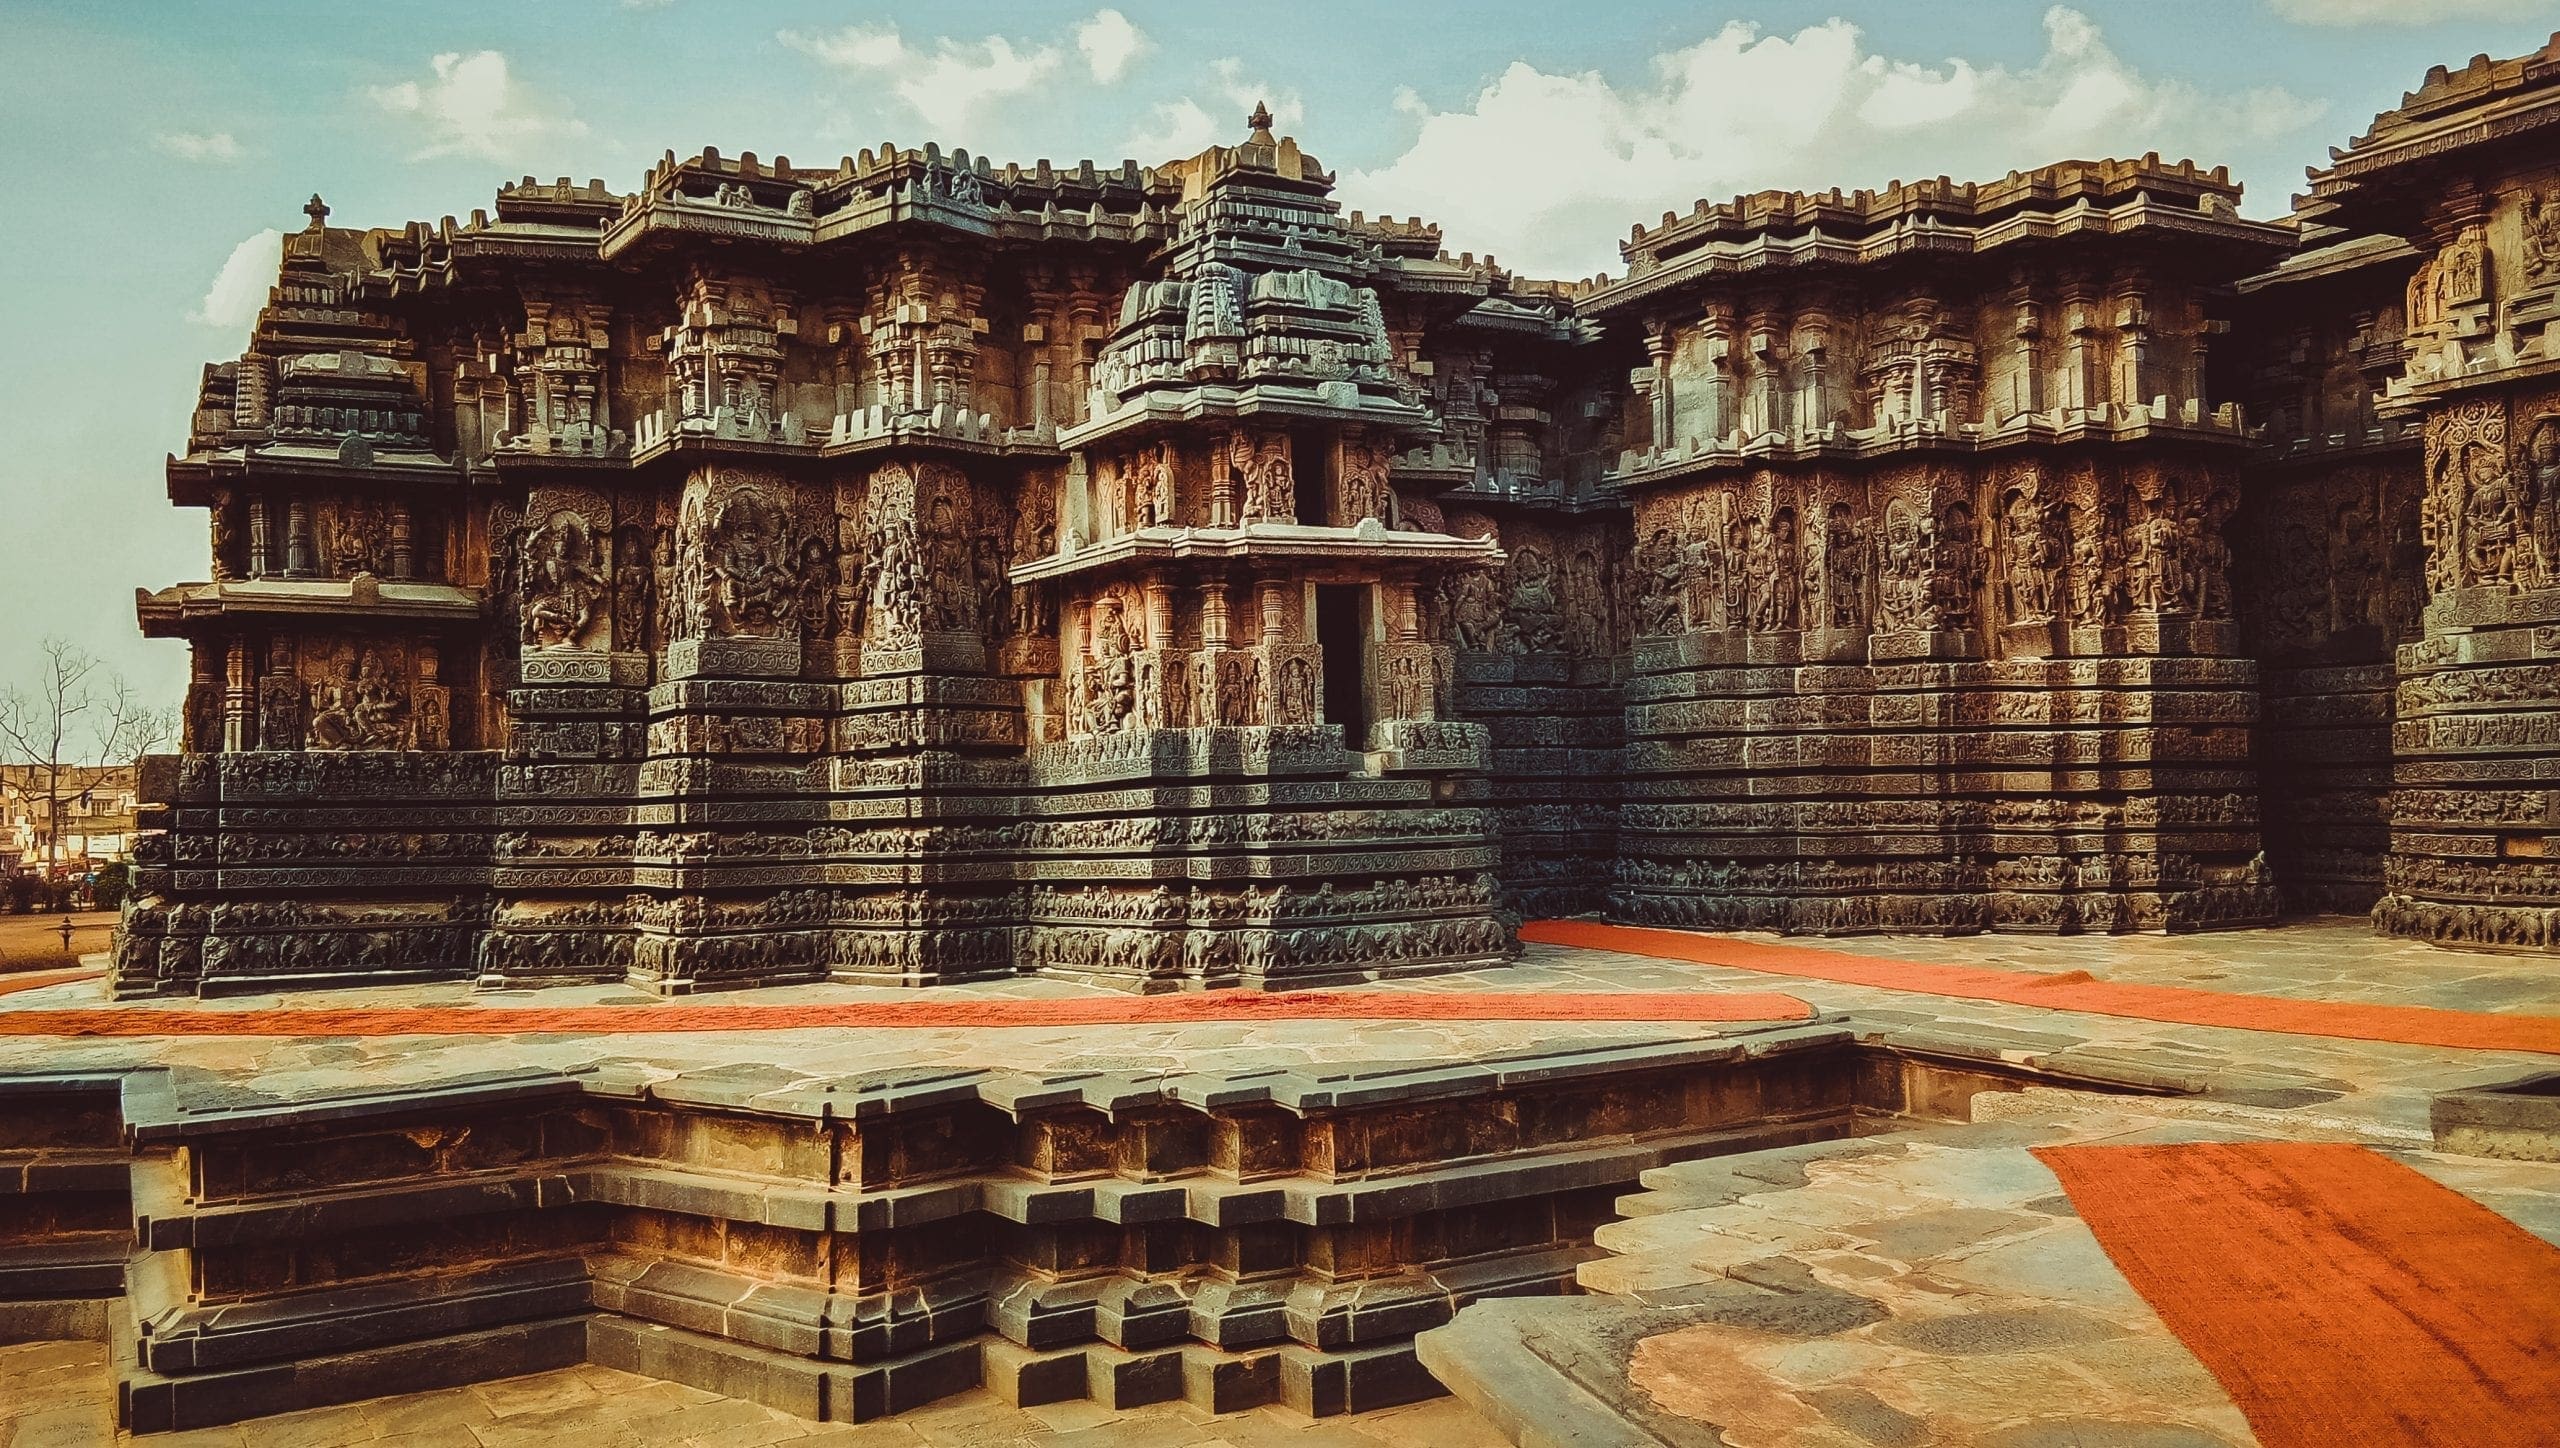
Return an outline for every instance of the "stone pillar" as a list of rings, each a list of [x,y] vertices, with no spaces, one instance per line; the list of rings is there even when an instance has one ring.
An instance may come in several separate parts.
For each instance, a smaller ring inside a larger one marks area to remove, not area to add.
[[[1261,624],[1261,642],[1265,645],[1276,645],[1287,641],[1287,609],[1292,596],[1290,581],[1286,579],[1264,579],[1259,581]]]
[[[1212,580],[1202,587],[1202,642],[1204,649],[1219,650],[1230,647],[1230,593],[1224,582]]]
[[[268,575],[271,565],[271,531],[268,505],[263,495],[253,495],[249,500],[249,544],[248,577],[260,580]]]
[[[404,500],[394,503],[391,510],[390,527],[390,572],[393,580],[406,581],[414,577],[414,569],[411,508]]]
[[[225,662],[221,749],[228,753],[250,748],[249,736],[252,698],[248,641],[236,633],[229,641]],[[272,744],[265,747],[292,747]]]
[[[1650,394],[1654,450],[1667,451],[1673,444],[1674,409],[1669,361],[1673,350],[1674,332],[1668,323],[1658,320],[1648,321],[1645,330],[1645,346],[1652,375]]]
[[[294,578],[307,578],[314,574],[309,504],[302,496],[295,496],[288,502],[286,576]]]
[[[2040,352],[2042,313],[2036,302],[2022,297],[2016,304],[2011,330],[2013,365],[2012,415],[2029,415],[2042,410],[2048,404]]]

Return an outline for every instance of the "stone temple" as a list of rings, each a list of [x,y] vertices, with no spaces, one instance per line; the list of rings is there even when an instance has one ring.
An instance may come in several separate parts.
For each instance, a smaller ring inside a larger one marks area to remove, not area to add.
[[[2223,173],[2152,158],[2064,162],[1988,181],[1738,198],[1631,230],[1623,279],[1536,282],[1444,245],[1431,224],[1341,212],[1322,164],[1256,114],[1243,141],[1158,167],[1025,167],[887,145],[823,168],[710,152],[660,161],[635,191],[522,180],[467,221],[347,230],[314,198],[245,355],[208,368],[170,496],[210,516],[210,579],[141,595],[141,625],[192,650],[184,754],[153,761],[154,832],[115,968],[130,994],[469,977],[491,986],[619,979],[669,993],[816,979],[922,984],[1033,971],[1147,990],[1315,985],[1500,962],[1520,917],[1596,911],[1631,922],[1813,933],[2185,930],[2368,909],[2383,932],[2516,949],[2560,949],[2560,712],[2560,184],[2542,134],[2550,52],[2434,78],[2320,171],[2287,221],[2248,221]]]
[[[19,1338],[85,1351],[122,1426],[257,1442],[812,1442],[1519,1445],[2533,1443],[2560,1411],[2560,973],[2560,35],[2537,54],[2440,69],[2318,168],[2284,220],[2250,220],[2224,172],[2152,156],[1707,204],[1631,229],[1621,277],[1541,282],[1333,200],[1331,172],[1256,111],[1238,142],[1154,167],[1028,166],[888,145],[828,164],[671,152],[630,190],[524,179],[468,219],[349,230],[314,196],[244,355],[207,368],[170,497],[209,518],[209,577],[140,594],[141,627],[191,650],[183,752],[147,760],[135,886],[105,979],[0,979],[0,1442],[74,1441],[20,1410]]]

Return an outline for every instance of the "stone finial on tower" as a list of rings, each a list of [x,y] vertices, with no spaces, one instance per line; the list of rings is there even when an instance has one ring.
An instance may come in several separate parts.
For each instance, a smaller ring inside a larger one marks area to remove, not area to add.
[[[1271,128],[1273,124],[1273,118],[1266,103],[1258,101],[1248,120],[1254,139],[1267,142],[1271,139]]]
[[[323,228],[330,209],[324,202],[319,194],[315,192],[310,198],[303,209],[306,215],[310,218],[309,229],[316,230]]]

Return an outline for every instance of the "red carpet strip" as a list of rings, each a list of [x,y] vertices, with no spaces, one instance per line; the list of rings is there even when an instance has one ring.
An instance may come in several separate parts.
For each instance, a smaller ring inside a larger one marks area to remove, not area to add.
[[[0,1036],[112,1036],[116,1037],[502,1035],[530,1033],[674,1033],[841,1028],[1036,1028],[1313,1021],[1718,1023],[1800,1021],[1814,1014],[1799,998],[1776,993],[1553,993],[1330,991],[1266,993],[1227,990],[1192,994],[1026,999],[932,997],[895,1001],[766,1005],[669,1003],[649,1005],[337,1007],[226,1010],[146,1007],[0,1010]]]
[[[1542,920],[1524,924],[1519,937],[1525,942],[1571,946],[1859,986],[2178,1024],[2441,1047],[2560,1054],[2560,1017],[2492,1014],[2416,1006],[2299,999],[2169,986],[2098,981],[2082,970],[2050,975],[1882,958],[1806,946],[1576,920]]]
[[[2268,1448],[2547,1445],[2560,1440],[2560,1251],[2464,1196],[2358,1145],[2321,1143],[2036,1147],[2035,1154],[2062,1180],[2078,1212],[2130,1283],[2225,1388]]]

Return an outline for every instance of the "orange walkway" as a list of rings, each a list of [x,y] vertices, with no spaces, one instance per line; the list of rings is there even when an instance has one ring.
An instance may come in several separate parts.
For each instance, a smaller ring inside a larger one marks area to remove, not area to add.
[[[2037,1148],[2034,1153],[2062,1180],[2076,1210],[2132,1285],[2225,1388],[2268,1448],[2458,1444],[2478,1448],[2550,1444],[2560,1432],[2560,1251],[2468,1198],[2365,1148],[2347,1144],[2270,1142]]]
[[[0,1011],[0,1036],[363,1036],[698,1032],[835,1028],[1007,1028],[1311,1021],[1447,1022],[1452,1021],[1720,1023],[1806,1020],[1813,1010],[1796,997],[1772,993],[1549,993],[1328,991],[1271,993],[1227,991],[1149,996],[1123,995],[1053,999],[950,998],[936,993],[893,1002],[760,1005],[669,1003],[648,1005],[340,1007],[222,1010],[141,1006]]]
[[[2454,1048],[2560,1054],[2560,1017],[2486,1014],[2428,1007],[2312,1000],[2095,980],[2084,971],[2050,975],[1889,959],[1800,945],[1779,945],[1720,936],[1574,920],[1529,921],[1520,931],[1522,941],[1579,947],[1883,989],[2179,1024]]]

